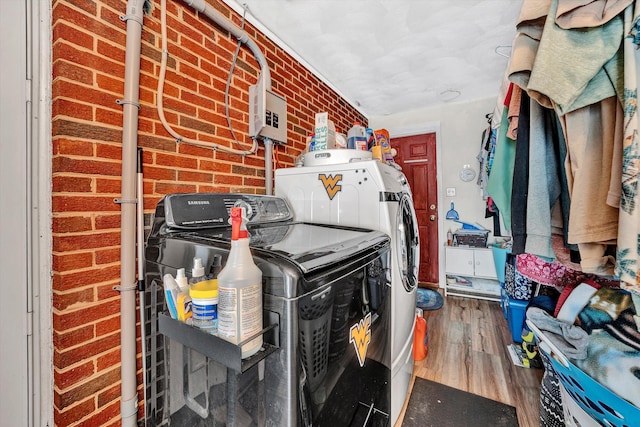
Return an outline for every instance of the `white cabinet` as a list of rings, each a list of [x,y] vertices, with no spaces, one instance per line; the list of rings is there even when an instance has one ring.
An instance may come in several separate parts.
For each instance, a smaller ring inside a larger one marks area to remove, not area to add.
[[[492,251],[490,248],[479,248],[455,247],[447,246],[446,251],[445,270],[447,277],[447,282],[445,286],[445,295],[453,295],[466,296],[499,301],[500,293],[500,287],[497,276]]]

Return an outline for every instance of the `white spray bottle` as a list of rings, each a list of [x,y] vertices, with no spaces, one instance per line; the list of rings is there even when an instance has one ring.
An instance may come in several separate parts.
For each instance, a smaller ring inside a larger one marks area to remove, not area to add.
[[[254,264],[249,245],[249,239],[244,220],[244,209],[239,207],[233,207],[231,211],[232,237],[230,254],[225,265],[218,275],[218,288],[219,292],[218,311],[218,334],[221,338],[237,344],[259,333],[262,329],[262,271]],[[256,353],[262,346],[263,341],[262,334],[242,346],[242,358],[246,358]]]

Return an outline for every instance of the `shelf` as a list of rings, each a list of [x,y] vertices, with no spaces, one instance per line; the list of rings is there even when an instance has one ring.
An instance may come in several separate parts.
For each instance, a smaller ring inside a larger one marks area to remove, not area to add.
[[[498,281],[490,279],[486,279],[475,277],[465,277],[471,284],[453,283],[447,283],[445,289],[446,295],[479,298],[494,301],[500,301],[500,285]]]
[[[240,345],[236,345],[217,336],[206,333],[197,328],[174,319],[163,313],[158,313],[158,324],[159,332],[180,343],[235,371],[242,373],[246,371],[277,350],[277,346],[263,341],[263,347],[254,355],[243,360],[241,356],[242,353]],[[262,334],[278,326],[275,323],[262,330],[259,334]],[[256,337],[258,334],[256,336],[249,338],[248,341]]]

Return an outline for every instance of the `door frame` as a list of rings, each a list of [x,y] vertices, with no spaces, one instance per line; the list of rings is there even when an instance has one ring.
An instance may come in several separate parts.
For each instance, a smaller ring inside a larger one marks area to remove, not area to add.
[[[19,184],[5,186],[7,203],[14,214],[4,226],[12,238],[19,239],[24,250],[14,256],[12,265],[5,265],[10,262],[0,260],[6,285],[19,297],[15,299],[0,325],[0,336],[16,337],[15,332],[26,333],[26,394],[13,397],[20,412],[5,414],[5,420],[16,426],[36,426],[53,425],[53,387],[52,290],[51,161],[52,157],[51,104],[51,50],[51,2],[46,0],[3,1],[0,35],[5,43],[2,43],[2,59],[18,64],[12,73],[4,73],[0,83],[3,92],[10,95],[2,106],[4,120],[0,120],[5,133],[11,144],[4,143],[0,151],[12,159],[1,176]],[[22,369],[25,365],[8,359],[6,369]],[[4,383],[2,394],[15,393],[20,388]],[[16,216],[24,219],[15,222]],[[7,326],[13,331],[8,333]]]
[[[438,210],[438,227],[438,281],[439,288],[445,288],[445,264],[444,247],[443,242],[446,242],[446,234],[444,222],[445,215],[444,204],[445,199],[443,194],[442,179],[443,174],[442,165],[442,151],[440,129],[440,121],[435,122],[428,122],[417,125],[405,126],[401,125],[384,127],[388,130],[391,140],[395,137],[405,137],[431,133],[436,134],[436,170]]]

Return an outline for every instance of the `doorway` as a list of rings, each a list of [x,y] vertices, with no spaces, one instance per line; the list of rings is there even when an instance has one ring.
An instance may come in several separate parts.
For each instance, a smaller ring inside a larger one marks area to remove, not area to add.
[[[437,160],[437,139],[435,131],[422,134],[391,138],[391,146],[397,150],[397,154],[394,160],[401,166],[412,190],[414,206],[416,213],[420,241],[419,282],[421,286],[437,287],[439,282],[439,243],[438,232],[439,228],[438,207]]]

